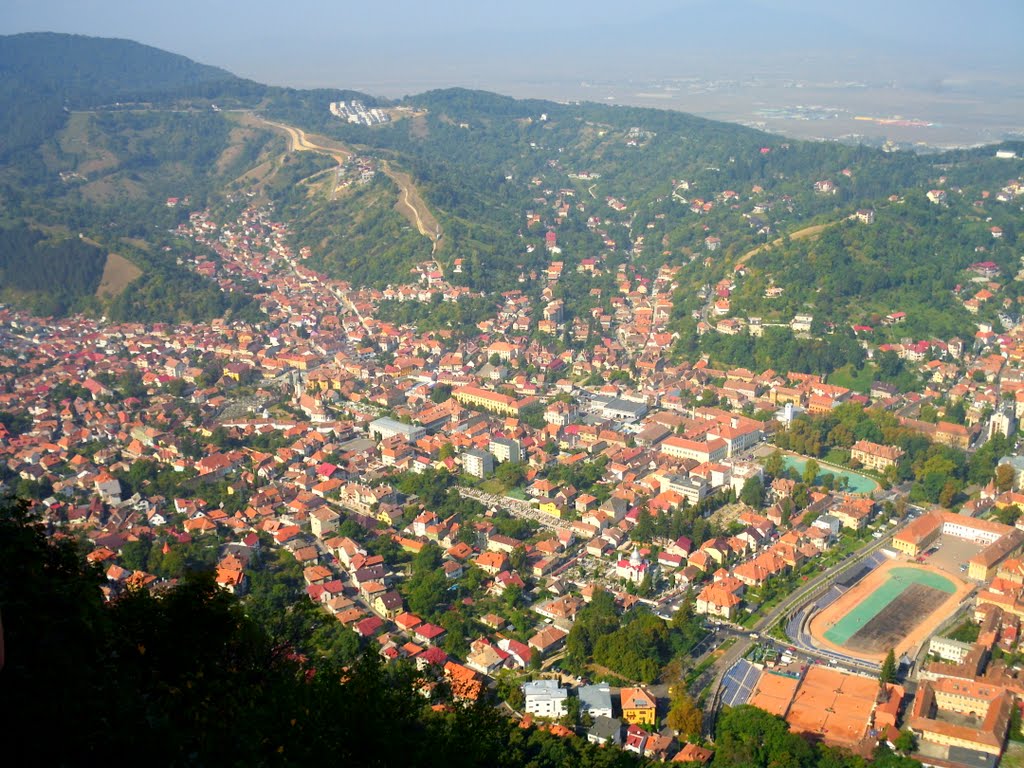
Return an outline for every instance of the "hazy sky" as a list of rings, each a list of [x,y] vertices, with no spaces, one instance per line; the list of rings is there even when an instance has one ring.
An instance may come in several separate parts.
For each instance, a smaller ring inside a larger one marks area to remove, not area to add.
[[[3,0],[0,32],[53,31],[128,38],[169,50],[262,82],[284,85],[354,87],[389,97],[447,85],[466,85],[522,94],[530,83],[741,75],[771,72],[803,77],[904,78],[943,82],[985,73],[998,77],[1021,76],[1024,60],[1018,38],[1024,30],[1024,3],[1020,0],[858,0],[852,3],[833,0],[436,0],[292,0],[202,0]]]

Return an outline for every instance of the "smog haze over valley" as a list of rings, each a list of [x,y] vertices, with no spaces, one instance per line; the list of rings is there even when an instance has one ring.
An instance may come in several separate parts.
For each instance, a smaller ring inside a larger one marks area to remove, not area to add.
[[[129,0],[46,1],[10,0],[0,21],[0,32],[55,31],[131,39],[220,66],[240,76],[275,85],[353,89],[388,98],[455,86],[483,89],[522,98],[589,101],[672,109],[797,137],[943,147],[975,145],[1023,135],[1024,129],[1024,50],[1020,45],[1024,5],[1013,0],[962,3],[955,0],[839,3],[810,0],[646,0],[636,3],[523,0],[515,3],[399,0],[388,3],[311,2],[292,7],[267,0],[246,1],[244,12],[233,2],[136,3]]]

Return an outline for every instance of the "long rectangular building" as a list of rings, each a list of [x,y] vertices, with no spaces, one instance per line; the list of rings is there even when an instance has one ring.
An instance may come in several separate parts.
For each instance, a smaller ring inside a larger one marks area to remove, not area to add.
[[[404,423],[390,418],[385,417],[374,420],[369,424],[368,431],[372,438],[385,440],[396,435],[400,435],[410,442],[414,441],[427,434],[427,430],[421,426]]]
[[[948,535],[985,545],[985,547],[968,561],[968,575],[972,580],[989,581],[1002,561],[1024,548],[1024,532],[999,522],[974,518],[944,510],[934,510],[909,524],[891,539],[894,548],[913,558],[925,550],[941,535]]]
[[[453,391],[452,396],[460,403],[464,405],[471,405],[504,415],[518,416],[521,408],[519,401],[512,397],[496,392],[478,387],[467,385]]]
[[[698,441],[680,437],[669,437],[660,444],[661,453],[674,458],[691,459],[703,463],[721,461],[727,457],[728,445],[724,440],[715,438],[704,441]]]
[[[907,723],[923,742],[978,751],[997,756],[1001,755],[1009,727],[1014,697],[1003,687],[982,683],[945,679],[932,682],[923,682],[918,688]],[[970,715],[971,725],[965,715]]]

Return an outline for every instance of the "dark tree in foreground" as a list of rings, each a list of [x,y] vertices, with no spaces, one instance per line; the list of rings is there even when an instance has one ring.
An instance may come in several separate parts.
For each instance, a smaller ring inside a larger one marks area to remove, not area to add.
[[[218,589],[209,574],[195,575],[157,595],[137,590],[106,604],[100,591],[103,573],[86,562],[71,539],[51,538],[24,506],[0,502],[0,611],[3,617],[4,665],[0,672],[0,713],[8,754],[29,756],[35,766],[89,766],[145,754],[158,765],[220,766],[313,765],[387,766],[635,766],[645,764],[629,753],[600,749],[580,739],[561,739],[536,729],[521,730],[488,701],[435,714],[417,691],[421,675],[409,664],[382,665],[376,653],[367,653],[344,670],[326,658],[304,659],[249,618],[236,598]]]

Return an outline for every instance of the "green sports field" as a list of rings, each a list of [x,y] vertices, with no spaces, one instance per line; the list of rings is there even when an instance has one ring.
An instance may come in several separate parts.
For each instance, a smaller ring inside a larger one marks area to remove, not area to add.
[[[906,590],[916,585],[933,589],[948,595],[956,593],[956,587],[950,580],[938,574],[922,569],[903,567],[890,570],[886,581],[840,620],[823,634],[827,640],[838,645],[846,645],[852,637],[863,630],[891,604],[903,595]]]

